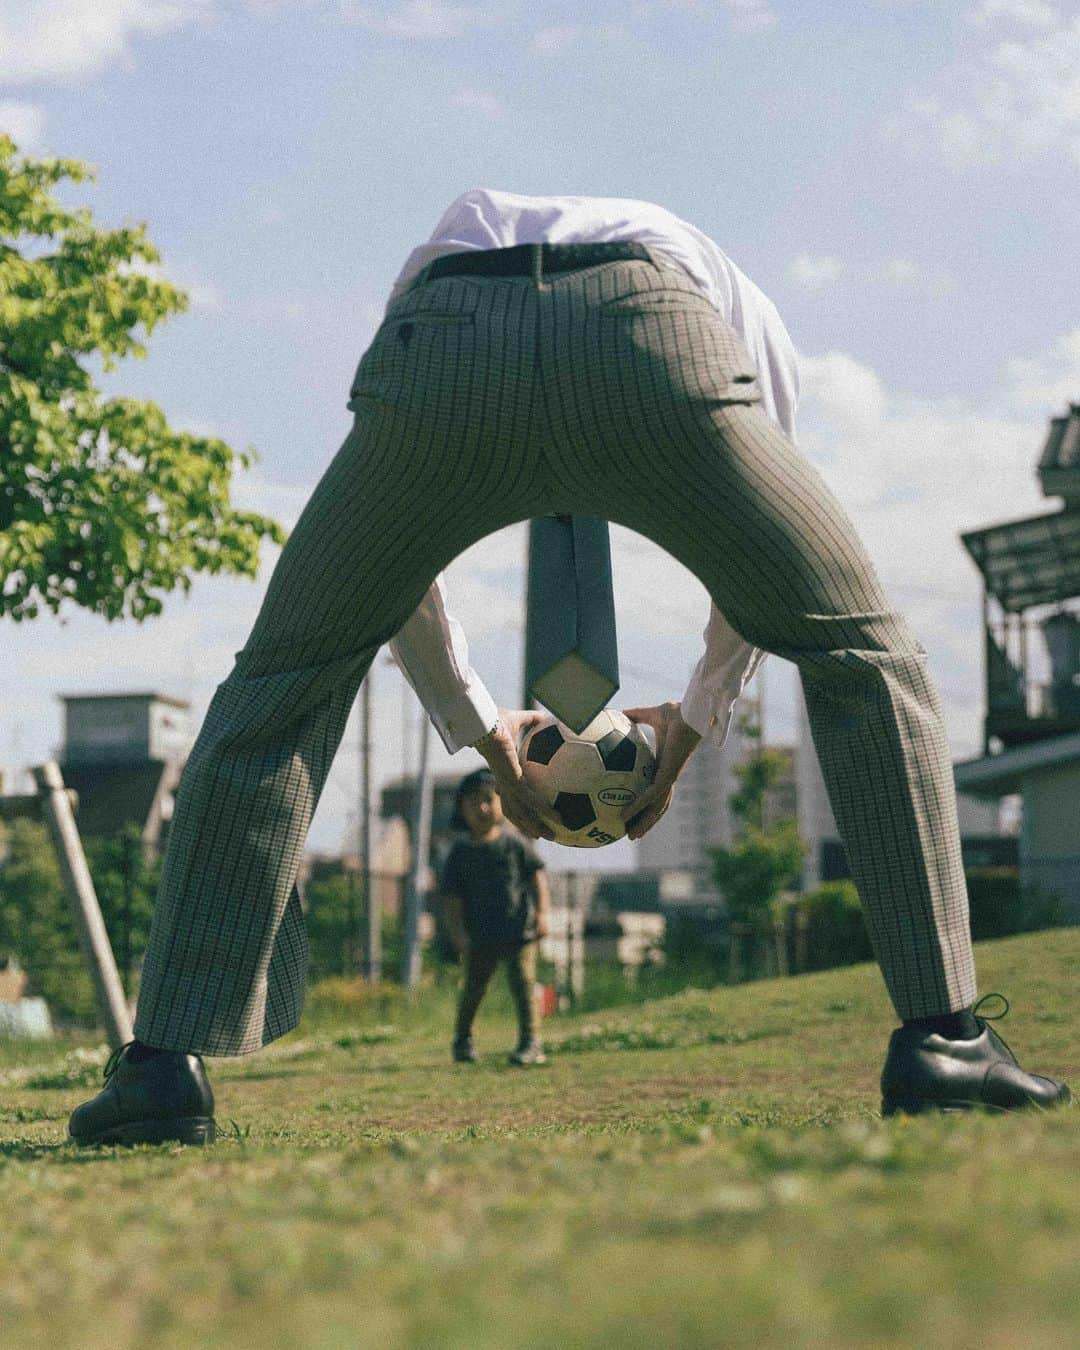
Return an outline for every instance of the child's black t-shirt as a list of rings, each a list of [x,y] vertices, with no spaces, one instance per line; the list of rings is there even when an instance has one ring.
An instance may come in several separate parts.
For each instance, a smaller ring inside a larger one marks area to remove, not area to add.
[[[441,893],[461,897],[464,927],[473,945],[524,943],[536,940],[538,916],[530,877],[545,865],[528,843],[504,830],[496,839],[489,842],[480,842],[465,834],[455,841],[444,863],[440,883]]]

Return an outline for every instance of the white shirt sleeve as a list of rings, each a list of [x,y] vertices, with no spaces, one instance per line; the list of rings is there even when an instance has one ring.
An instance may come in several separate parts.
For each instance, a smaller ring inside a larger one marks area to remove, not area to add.
[[[735,702],[765,656],[763,651],[751,646],[736,632],[713,603],[705,631],[705,651],[695,667],[681,702],[681,714],[685,722],[703,738],[722,745],[728,735],[733,717]]]
[[[389,643],[389,650],[402,673],[419,698],[448,751],[452,754],[473,743],[493,728],[498,718],[497,706],[479,676],[470,666],[467,640],[460,624],[446,610],[444,581],[439,575],[413,614]]]

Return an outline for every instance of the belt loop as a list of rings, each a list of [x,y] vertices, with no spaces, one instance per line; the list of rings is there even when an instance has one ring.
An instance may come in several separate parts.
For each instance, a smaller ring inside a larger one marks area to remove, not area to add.
[[[532,271],[534,284],[539,288],[543,283],[543,242],[532,244]]]

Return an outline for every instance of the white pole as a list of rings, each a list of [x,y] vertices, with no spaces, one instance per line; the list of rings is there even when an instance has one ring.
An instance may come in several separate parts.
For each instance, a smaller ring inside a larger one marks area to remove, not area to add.
[[[433,786],[429,750],[430,721],[425,715],[421,725],[418,775],[415,783],[411,825],[412,855],[406,893],[402,971],[402,983],[410,990],[419,984],[420,970],[419,919],[430,846]]]
[[[93,980],[99,1008],[111,1047],[115,1049],[133,1039],[130,1015],[87,863],[59,766],[54,760],[31,770],[41,798],[43,814],[50,831],[75,920],[79,941]]]
[[[371,855],[372,819],[371,761],[372,757],[371,722],[374,661],[361,687],[361,817],[360,824],[361,846],[361,875],[367,916],[366,975],[370,982],[381,980],[382,968],[381,914],[380,899],[375,889]]]

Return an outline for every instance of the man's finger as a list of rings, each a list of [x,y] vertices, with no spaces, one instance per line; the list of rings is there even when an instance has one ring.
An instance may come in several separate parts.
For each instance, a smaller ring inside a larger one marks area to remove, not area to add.
[[[627,708],[622,709],[623,714],[631,721],[637,723],[644,723],[657,729],[662,719],[661,710],[655,707],[640,707],[631,709]]]
[[[619,811],[619,815],[623,822],[627,822],[642,812],[655,797],[656,791],[655,787],[650,787]]]

